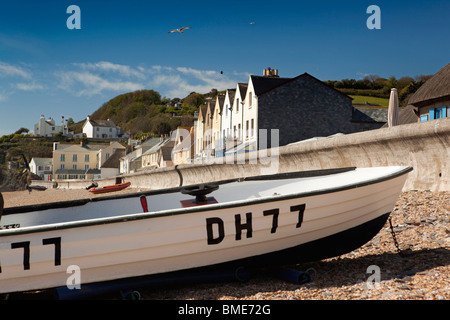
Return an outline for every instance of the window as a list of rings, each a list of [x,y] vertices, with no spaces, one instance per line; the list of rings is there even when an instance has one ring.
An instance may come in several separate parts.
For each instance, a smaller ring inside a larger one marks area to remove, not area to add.
[[[252,106],[252,92],[249,92],[249,108],[253,107]]]
[[[65,160],[65,154],[61,154],[60,159],[61,162],[64,162]]]
[[[85,165],[85,170],[87,171],[89,169],[89,165]]]
[[[254,134],[254,119],[251,119],[251,131],[250,134],[252,138]]]
[[[89,155],[87,155],[89,154],[85,155],[85,162],[89,162]]]
[[[246,130],[245,135],[248,140],[249,134],[249,122],[247,119],[246,124]]]
[[[75,164],[73,164],[73,170],[77,170],[77,165]]]
[[[438,119],[447,117],[447,107],[443,106],[445,107],[435,108],[429,109],[429,120]]]
[[[421,115],[420,118],[420,122],[423,122],[428,121],[428,115]]]
[[[73,162],[77,162],[77,156],[75,153],[73,156]]]
[[[64,169],[65,167],[65,165],[63,164],[61,164],[60,169]]]
[[[441,108],[436,108],[435,114],[435,118],[438,119],[447,117],[447,108],[445,107],[439,107]]]
[[[237,98],[236,101],[236,112],[239,112],[239,98]]]

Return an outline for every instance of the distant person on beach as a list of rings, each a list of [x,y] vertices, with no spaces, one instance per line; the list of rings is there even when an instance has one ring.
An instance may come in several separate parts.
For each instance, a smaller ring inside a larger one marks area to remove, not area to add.
[[[28,190],[29,194],[30,194],[32,190],[30,186],[27,184],[26,185],[26,189]]]
[[[90,186],[86,187],[86,190],[88,190],[95,187],[95,188],[99,186],[98,185],[94,180],[92,180],[92,184]]]

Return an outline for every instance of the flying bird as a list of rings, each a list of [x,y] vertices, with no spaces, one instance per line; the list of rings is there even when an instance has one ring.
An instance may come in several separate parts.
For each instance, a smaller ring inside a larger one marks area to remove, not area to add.
[[[177,32],[182,33],[184,33],[184,30],[189,29],[191,29],[191,27],[181,27],[183,28],[174,29],[168,32],[169,33]]]

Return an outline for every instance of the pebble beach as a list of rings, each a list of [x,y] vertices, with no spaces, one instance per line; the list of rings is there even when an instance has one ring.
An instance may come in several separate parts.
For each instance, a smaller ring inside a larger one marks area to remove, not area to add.
[[[391,216],[391,221],[398,247],[394,241],[391,226],[388,221],[384,227],[372,240],[356,250],[341,256],[306,264],[287,266],[291,269],[300,270],[314,270],[314,276],[311,282],[303,284],[292,283],[272,276],[263,269],[253,273],[249,280],[242,282],[206,283],[150,288],[138,288],[139,298],[143,300],[450,300],[450,192],[410,191],[401,193]],[[85,190],[69,190],[49,189],[45,191],[25,191],[3,192],[5,207],[96,197]],[[118,294],[99,297],[103,299],[121,299]],[[140,190],[130,188],[119,192],[135,192]]]

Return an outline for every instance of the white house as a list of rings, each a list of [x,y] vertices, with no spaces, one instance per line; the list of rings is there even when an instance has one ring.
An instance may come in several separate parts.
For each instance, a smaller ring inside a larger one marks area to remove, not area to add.
[[[222,134],[222,115],[225,98],[225,95],[221,94],[216,96],[216,99],[214,107],[212,114],[213,114],[212,125],[212,142],[211,140],[212,147],[215,151],[223,149],[222,148],[223,143]]]
[[[68,133],[68,127],[66,123],[65,122],[64,117],[63,115],[61,125],[57,125],[55,121],[55,120],[50,117],[46,120],[44,116],[42,114],[38,123],[34,125],[34,135],[37,136],[46,137],[54,135],[52,134],[62,133],[63,135],[67,135]]]
[[[86,122],[83,125],[83,132],[87,138],[115,138],[119,137],[120,133],[120,128],[115,125],[114,122],[109,119],[105,120],[94,120],[90,119],[90,116],[87,116]]]
[[[29,164],[30,170],[32,172],[37,175],[41,177],[41,179],[47,181],[51,181],[52,179],[53,165],[53,159],[51,158],[32,158]]]
[[[225,98],[223,104],[221,122],[221,140],[226,142],[232,140],[232,109],[236,92],[236,89],[229,89],[226,91]],[[223,149],[223,144],[222,147]]]
[[[242,110],[243,111],[242,124],[243,131],[242,137],[242,141],[245,145],[246,150],[256,150],[259,144],[258,137],[258,117],[259,113],[258,100],[258,96],[272,89],[285,83],[291,79],[289,78],[282,78],[278,77],[278,70],[269,68],[264,70],[264,76],[259,76],[251,75],[249,78],[248,87]]]
[[[203,105],[199,107],[199,114],[198,119],[194,122],[195,132],[195,147],[194,154],[195,152],[195,157],[201,157],[203,151],[205,146],[204,141],[205,121],[206,117],[207,105]]]
[[[242,124],[243,120],[243,106],[244,100],[246,96],[248,85],[247,83],[238,83],[236,88],[236,92],[234,101],[232,109],[232,125],[231,130],[233,138],[238,140],[240,143],[242,140],[242,132],[243,128]]]

